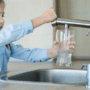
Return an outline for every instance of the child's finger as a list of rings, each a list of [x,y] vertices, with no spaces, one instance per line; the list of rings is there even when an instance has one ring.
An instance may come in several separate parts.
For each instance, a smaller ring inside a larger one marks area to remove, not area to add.
[[[68,40],[73,38],[74,36],[75,35],[71,35],[67,37],[66,41],[68,41]]]
[[[68,49],[75,49],[75,46],[68,46]]]
[[[74,41],[72,41],[67,44],[71,45],[74,44],[75,46],[76,42]]]
[[[74,36],[75,35],[70,35],[72,36],[68,36],[66,39],[66,43],[69,39],[70,41]],[[63,43],[65,40],[62,40]]]
[[[56,41],[53,41],[54,46],[55,45],[56,45],[60,44]]]

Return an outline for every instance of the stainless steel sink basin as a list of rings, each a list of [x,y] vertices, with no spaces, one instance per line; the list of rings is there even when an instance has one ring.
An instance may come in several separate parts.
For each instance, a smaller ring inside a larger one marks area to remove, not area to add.
[[[60,69],[54,69],[50,70],[38,70],[27,72],[12,76],[8,77],[7,76],[7,80],[19,81],[23,81],[36,82],[48,83],[59,84],[73,84],[82,85],[86,85],[87,83],[87,71],[85,70],[74,70]]]

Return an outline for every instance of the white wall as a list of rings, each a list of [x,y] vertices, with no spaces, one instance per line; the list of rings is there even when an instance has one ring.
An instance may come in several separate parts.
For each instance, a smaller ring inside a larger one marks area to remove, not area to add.
[[[32,19],[37,17],[41,15],[41,13],[42,15],[44,11],[50,7],[53,7],[53,0],[5,0],[6,7],[5,8],[5,27],[10,24],[14,23],[15,24],[23,21]],[[48,24],[46,24],[39,27],[35,29],[33,33],[26,36],[19,40],[13,43],[16,44],[20,44],[24,46],[26,48],[31,48],[29,49],[38,48],[50,48],[52,47],[53,37],[53,28],[50,23]]]

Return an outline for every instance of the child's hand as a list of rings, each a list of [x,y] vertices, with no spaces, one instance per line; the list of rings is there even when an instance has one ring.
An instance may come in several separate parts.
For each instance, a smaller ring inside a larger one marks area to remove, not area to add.
[[[47,23],[48,23],[56,19],[57,17],[57,16],[54,9],[51,7],[45,11],[42,16],[44,19],[46,24]]]
[[[65,51],[66,50],[72,50],[72,54],[74,51],[76,42],[74,41],[69,42],[71,43],[66,43]],[[64,50],[64,41],[60,42],[54,41],[53,44],[55,48],[57,44],[58,45],[58,49],[59,51]]]
[[[40,16],[31,20],[33,25],[33,27],[34,29],[46,23],[48,23],[52,21],[57,18],[57,16],[53,8],[51,6],[50,8],[46,10],[43,14],[43,15]]]
[[[54,41],[53,43],[54,47],[50,49],[49,48],[47,53],[49,58],[56,58],[58,54],[57,51],[57,47],[58,45],[58,49],[59,51],[64,50],[64,40],[61,42]],[[66,43],[65,51],[66,50],[72,50],[72,54],[74,51],[76,42],[74,41],[69,42],[71,43]],[[70,38],[73,38],[73,36],[70,36]],[[68,38],[67,39],[68,41]]]
[[[67,36],[66,43],[65,42],[65,40],[63,40],[60,42],[54,41],[53,44],[54,46],[58,45],[58,50],[60,51],[65,49],[66,50],[72,50],[72,53],[74,51],[76,42],[74,41],[72,41],[68,42],[69,38],[70,40],[75,36],[72,35],[68,37]],[[65,48],[64,46],[65,45]]]

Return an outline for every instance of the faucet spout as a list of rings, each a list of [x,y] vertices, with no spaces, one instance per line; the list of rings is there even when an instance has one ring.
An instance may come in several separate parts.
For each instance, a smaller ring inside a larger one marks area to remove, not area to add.
[[[57,19],[52,22],[51,21],[52,26],[63,25],[68,24],[66,25],[72,26],[81,27],[90,28],[90,21],[84,20],[72,19],[67,19],[61,18],[57,18]]]
[[[57,19],[52,22],[51,21],[52,26],[62,25],[66,26],[64,25],[68,25],[68,28],[70,26],[81,27],[86,28],[90,28],[90,21],[84,20],[70,19],[57,18]],[[86,36],[88,36],[90,32],[90,29],[86,34]]]

